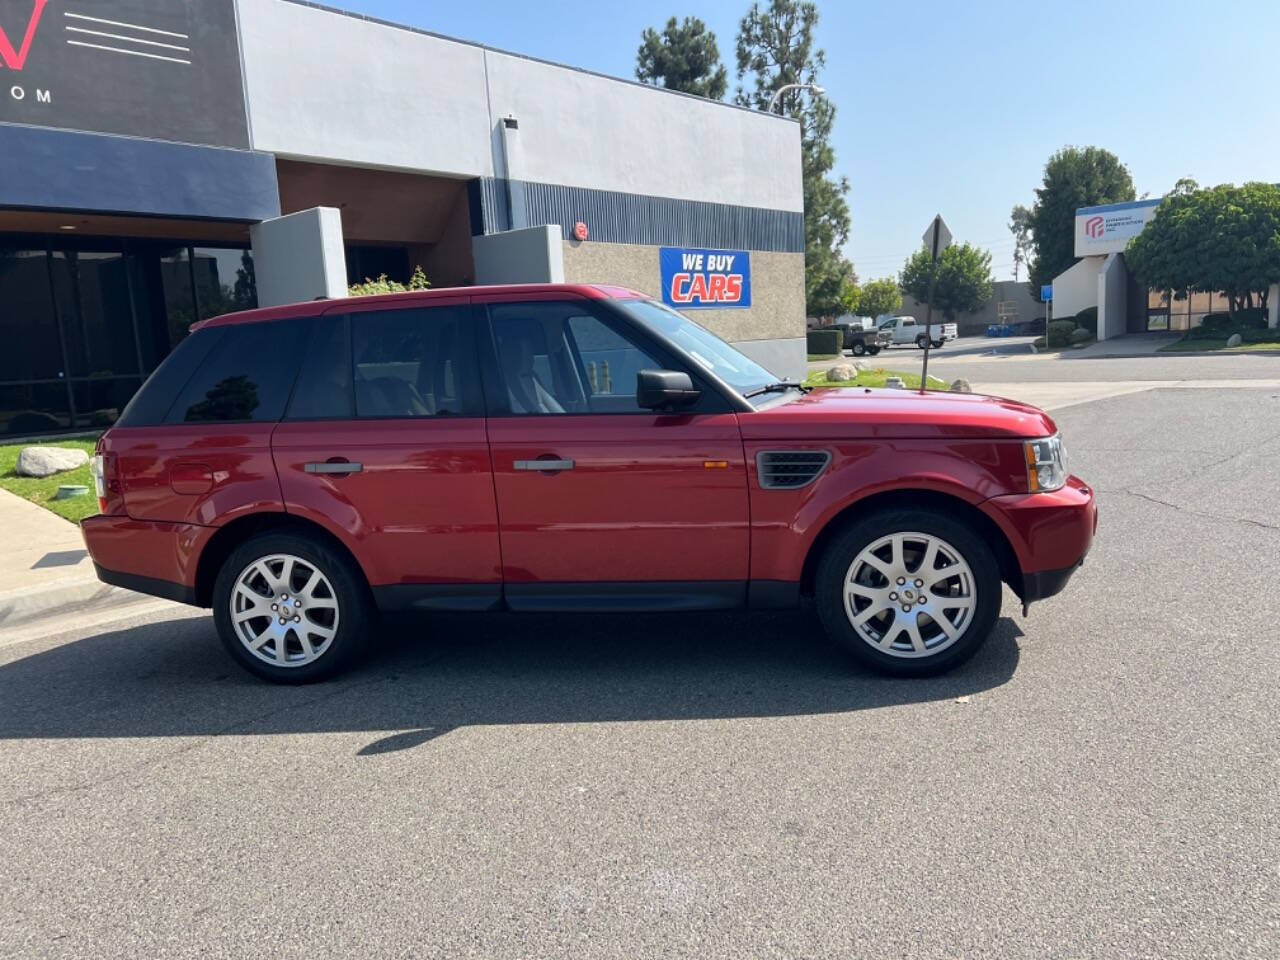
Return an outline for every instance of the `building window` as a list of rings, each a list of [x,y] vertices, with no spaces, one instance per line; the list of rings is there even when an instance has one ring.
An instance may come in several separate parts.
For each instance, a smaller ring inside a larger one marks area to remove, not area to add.
[[[0,343],[0,434],[16,435],[109,427],[142,381],[197,320],[258,305],[252,257],[248,250],[167,245],[139,239],[101,239],[14,235],[10,243],[0,242]]]

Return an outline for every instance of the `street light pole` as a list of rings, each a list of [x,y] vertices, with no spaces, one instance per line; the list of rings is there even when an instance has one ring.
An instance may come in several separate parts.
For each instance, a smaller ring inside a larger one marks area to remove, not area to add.
[[[813,83],[792,83],[781,86],[774,94],[769,104],[767,112],[773,113],[778,105],[783,94],[794,89],[807,89],[812,93],[820,95],[825,93],[825,89],[820,85]]]

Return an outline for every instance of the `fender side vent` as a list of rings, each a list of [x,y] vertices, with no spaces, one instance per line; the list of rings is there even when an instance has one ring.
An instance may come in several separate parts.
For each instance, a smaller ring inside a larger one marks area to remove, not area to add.
[[[823,450],[781,450],[777,451],[760,451],[755,458],[761,487],[767,489],[794,489],[803,487],[815,481],[831,460],[831,452]]]

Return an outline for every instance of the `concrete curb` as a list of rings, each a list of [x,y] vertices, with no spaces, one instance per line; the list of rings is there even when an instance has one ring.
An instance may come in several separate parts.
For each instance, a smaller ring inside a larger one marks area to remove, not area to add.
[[[110,609],[153,600],[139,593],[105,584],[96,579],[76,578],[0,593],[0,630],[7,630],[45,617],[58,616],[73,612]]]

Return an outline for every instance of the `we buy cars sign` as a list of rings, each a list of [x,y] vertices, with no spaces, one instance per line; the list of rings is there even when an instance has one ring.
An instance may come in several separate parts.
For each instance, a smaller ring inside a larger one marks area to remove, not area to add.
[[[749,253],[744,251],[665,247],[660,247],[660,262],[663,303],[678,308],[726,308],[747,307],[751,306],[750,265]]]

